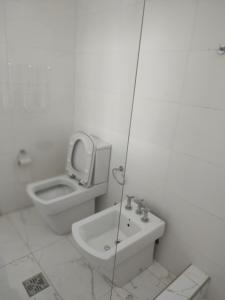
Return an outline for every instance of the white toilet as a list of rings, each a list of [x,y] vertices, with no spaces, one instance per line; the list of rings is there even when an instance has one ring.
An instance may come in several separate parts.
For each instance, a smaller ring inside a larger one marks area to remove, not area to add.
[[[90,136],[82,132],[77,132],[71,139],[69,146],[67,161],[67,170],[68,174],[29,184],[27,187],[28,194],[48,225],[58,234],[65,234],[70,232],[73,223],[95,213],[95,198],[104,194],[107,192],[108,177],[111,149],[111,145],[94,136]]]

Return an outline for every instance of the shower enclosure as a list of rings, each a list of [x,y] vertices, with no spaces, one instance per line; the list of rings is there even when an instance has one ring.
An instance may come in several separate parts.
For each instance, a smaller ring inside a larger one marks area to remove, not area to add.
[[[189,299],[224,299],[225,295],[224,251],[225,247],[224,232],[224,157],[225,99],[224,80],[225,60],[224,56],[225,12],[225,1],[197,0],[190,1],[170,0],[147,0],[142,2],[144,9],[136,76],[131,113],[127,153],[125,161],[125,180],[122,199],[127,195],[134,196],[140,202],[143,198],[150,211],[148,215],[151,224],[153,214],[166,222],[166,230],[163,237],[156,241],[154,255],[155,261],[151,267],[144,270],[121,290],[115,287],[112,292],[112,299],[119,299],[125,297],[129,299],[154,299],[178,275],[188,273],[185,284],[180,288],[174,283],[160,299],[178,299],[182,298]],[[202,286],[198,287],[199,282],[189,272],[197,266],[203,273],[196,271],[205,283],[211,277],[207,293],[198,294]],[[119,262],[119,255],[115,260],[115,270]],[[121,218],[118,232],[122,229],[123,223]],[[188,268],[192,263],[196,266]],[[179,276],[178,282],[183,282]]]

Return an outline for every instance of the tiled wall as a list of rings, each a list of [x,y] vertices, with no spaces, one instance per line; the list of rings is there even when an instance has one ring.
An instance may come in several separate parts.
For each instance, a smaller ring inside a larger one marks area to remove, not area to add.
[[[166,220],[167,224],[166,236],[161,241],[158,251],[158,259],[166,267],[177,274],[189,264],[194,263],[212,277],[208,296],[210,300],[225,300],[225,139],[225,56],[219,56],[216,51],[220,43],[225,43],[225,0],[152,0],[147,1],[140,61],[129,152],[126,192],[135,194],[148,200],[154,212]]]
[[[3,213],[20,208],[30,204],[25,192],[25,186],[27,182],[55,175],[64,171],[64,167],[68,140],[72,130],[73,115],[74,81],[74,11],[74,1],[46,0],[37,1],[31,0],[0,0],[0,145],[0,212]],[[18,168],[16,164],[16,156],[20,148],[28,150],[33,160],[32,165],[27,168]]]
[[[76,19],[76,31],[75,94],[75,107],[74,126],[75,130],[83,130],[96,135],[112,144],[112,152],[111,167],[116,167],[121,164],[124,165],[132,100],[138,45],[143,4],[143,0],[115,0],[89,1],[77,0]],[[110,175],[109,193],[107,198],[99,199],[97,206],[104,207],[120,200],[121,196],[121,188]]]

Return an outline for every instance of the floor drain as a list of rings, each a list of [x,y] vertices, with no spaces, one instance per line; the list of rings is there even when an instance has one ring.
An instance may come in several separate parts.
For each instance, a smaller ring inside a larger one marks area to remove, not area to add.
[[[105,251],[108,251],[112,248],[108,245],[105,245],[104,248]]]
[[[22,283],[27,292],[30,298],[31,297],[35,295],[40,292],[49,287],[49,285],[47,281],[42,273],[40,273],[28,279],[23,282]]]

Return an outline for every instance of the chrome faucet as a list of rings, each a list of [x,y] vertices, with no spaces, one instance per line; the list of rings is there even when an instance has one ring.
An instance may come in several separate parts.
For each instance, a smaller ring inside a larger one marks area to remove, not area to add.
[[[149,220],[149,215],[148,214],[150,211],[149,206],[148,208],[145,204],[142,209],[143,213],[143,215],[141,219],[143,222],[148,222]]]
[[[145,199],[134,199],[134,201],[137,205],[136,214],[142,215],[140,214],[142,214],[142,210],[144,206],[143,204],[144,200]]]
[[[132,203],[132,200],[136,197],[127,195],[127,203],[125,207],[127,210],[131,210],[132,208],[131,201]]]

